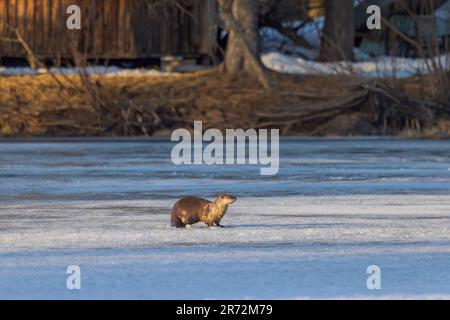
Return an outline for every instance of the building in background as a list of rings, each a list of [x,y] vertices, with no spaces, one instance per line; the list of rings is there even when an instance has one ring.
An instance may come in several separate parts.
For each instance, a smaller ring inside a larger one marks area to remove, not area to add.
[[[25,58],[27,54],[23,43],[17,42],[17,31],[35,55],[40,58],[63,59],[72,57],[74,50],[90,59],[134,59],[157,58],[164,56],[207,57],[214,54],[217,34],[217,17],[218,13],[216,0],[179,0],[175,1],[153,0],[110,0],[106,1],[86,0],[0,0],[0,58]],[[73,4],[79,5],[82,13],[82,29],[69,31],[66,27],[66,8]]]

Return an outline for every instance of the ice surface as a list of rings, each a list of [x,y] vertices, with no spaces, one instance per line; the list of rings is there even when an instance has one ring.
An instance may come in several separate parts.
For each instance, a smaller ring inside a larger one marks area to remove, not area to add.
[[[396,139],[283,139],[279,149],[282,156],[280,176],[260,177],[256,168],[243,166],[221,167],[198,166],[174,167],[169,158],[171,144],[164,140],[146,140],[39,141],[0,144],[0,298],[60,298],[64,299],[109,298],[339,298],[450,298],[450,187],[450,141],[407,141]],[[190,229],[178,230],[169,227],[170,209],[176,199],[182,194],[195,194],[211,198],[216,192],[234,192],[239,198],[224,218],[225,229],[209,229],[199,224]],[[66,267],[79,264],[82,271],[82,290],[75,292],[66,289]],[[367,267],[374,264],[382,269],[382,290],[373,291],[366,289]]]
[[[3,207],[0,240],[0,297],[5,298],[272,298],[332,298],[357,297],[370,298],[384,296],[427,297],[431,295],[450,296],[450,277],[448,271],[450,260],[449,196],[366,196],[246,198],[239,200],[222,222],[229,227],[225,229],[209,229],[199,225],[187,230],[169,229],[168,220],[171,200],[82,202],[56,203],[41,205],[26,204]],[[82,291],[75,293],[65,289],[65,267],[76,264],[82,268]],[[366,268],[374,263],[382,268],[382,290],[375,292],[366,289]]]

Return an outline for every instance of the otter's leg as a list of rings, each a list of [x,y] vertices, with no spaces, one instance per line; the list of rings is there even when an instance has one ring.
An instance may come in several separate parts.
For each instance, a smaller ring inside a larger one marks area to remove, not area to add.
[[[214,227],[214,221],[209,220],[207,217],[204,217],[200,220],[204,223],[210,228]]]
[[[186,224],[181,221],[182,220],[178,218],[172,223],[172,227],[181,228],[186,228]]]
[[[216,221],[215,224],[215,225],[220,228],[224,228],[226,227],[222,225],[221,226],[220,221]]]

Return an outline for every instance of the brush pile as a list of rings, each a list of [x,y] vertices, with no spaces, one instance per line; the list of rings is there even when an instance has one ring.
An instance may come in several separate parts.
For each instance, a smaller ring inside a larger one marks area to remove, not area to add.
[[[180,75],[162,76],[120,76],[112,77],[92,76],[82,72],[78,75],[65,76],[47,74],[38,76],[0,77],[0,135],[17,137],[42,136],[64,137],[71,136],[167,136],[176,128],[192,128],[194,120],[203,120],[203,128],[277,128],[285,135],[328,136],[371,135],[446,136],[450,133],[450,106],[432,99],[432,86],[426,78],[413,78],[405,80],[395,88],[386,81],[365,80],[350,76],[304,77],[272,73],[276,86],[269,91],[263,89],[254,81],[242,79],[232,82],[226,80],[217,68],[206,71]]]

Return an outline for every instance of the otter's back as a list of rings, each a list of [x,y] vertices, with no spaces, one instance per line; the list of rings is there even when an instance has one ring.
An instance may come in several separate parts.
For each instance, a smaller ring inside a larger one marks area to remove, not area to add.
[[[212,202],[205,199],[193,196],[189,196],[181,199],[177,201],[174,205],[172,212],[171,219],[173,223],[179,220],[189,224],[194,223],[200,221],[200,216],[205,206]]]

